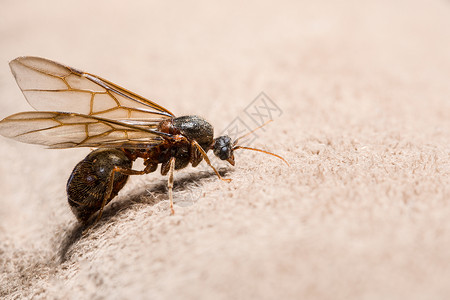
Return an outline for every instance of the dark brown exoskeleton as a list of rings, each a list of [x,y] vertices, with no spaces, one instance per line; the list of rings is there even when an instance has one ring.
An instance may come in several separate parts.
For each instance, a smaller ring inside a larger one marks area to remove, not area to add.
[[[167,175],[170,171],[169,194],[173,185],[173,169],[177,170],[186,167],[190,162],[194,168],[204,159],[199,149],[207,153],[213,142],[213,127],[205,120],[197,116],[183,116],[159,122],[158,131],[167,134],[166,140],[158,145],[142,146],[144,148],[134,149],[99,149],[92,152],[75,167],[68,181],[67,186],[68,201],[76,217],[82,222],[87,222],[90,217],[110,202],[124,186],[129,175],[146,174],[155,171],[161,163],[161,175]],[[143,171],[131,170],[132,162],[138,158],[143,158],[145,167]],[[171,161],[175,162],[171,170]],[[173,214],[173,207],[171,202],[171,209]]]
[[[100,218],[104,206],[110,202],[124,185],[129,175],[137,175],[151,173],[157,169],[158,164],[161,164],[161,175],[169,175],[168,185],[171,211],[174,214],[172,198],[173,178],[173,171],[184,168],[190,164],[195,168],[204,158],[217,174],[219,178],[225,181],[231,181],[222,177],[211,164],[206,154],[211,148],[217,157],[234,165],[234,150],[247,147],[236,146],[227,135],[213,139],[213,127],[203,118],[196,116],[183,116],[159,122],[158,131],[167,134],[165,141],[156,145],[135,149],[101,149],[94,151],[77,165],[70,176],[67,186],[68,200],[73,212],[81,222],[86,222],[95,212],[100,211],[97,218]],[[131,169],[132,162],[138,158],[143,158],[145,167],[142,171]]]
[[[112,177],[112,171],[117,167],[125,169],[131,169],[132,165],[132,161],[126,156],[124,152],[117,149],[99,149],[92,152],[84,159],[76,165],[69,178],[67,185],[67,191],[68,201],[72,211],[79,221],[84,223],[88,221],[91,216],[100,210],[112,200],[124,186],[129,176],[119,172]]]
[[[196,116],[175,117],[171,112],[159,105],[95,75],[78,70],[46,59],[35,57],[20,57],[10,62],[11,69],[18,84],[28,101],[37,111],[17,113],[0,121],[0,134],[27,143],[45,145],[51,148],[91,147],[98,148],[76,165],[67,183],[68,200],[72,210],[79,221],[85,223],[98,212],[96,220],[101,217],[104,207],[115,197],[125,184],[129,175],[140,175],[154,172],[161,164],[161,175],[168,175],[168,187],[171,213],[173,214],[173,172],[190,164],[195,168],[203,159],[211,167],[220,179],[226,181],[211,164],[206,152],[212,150],[217,157],[234,165],[234,151],[238,149],[254,150],[275,156],[287,163],[282,157],[263,150],[236,145],[240,138],[232,142],[230,137],[224,136],[213,139],[213,127],[203,118]],[[133,161],[142,157],[145,166],[143,170],[132,170]]]

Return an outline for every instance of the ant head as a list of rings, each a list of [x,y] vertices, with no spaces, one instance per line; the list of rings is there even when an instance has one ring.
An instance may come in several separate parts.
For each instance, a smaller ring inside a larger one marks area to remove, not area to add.
[[[253,148],[238,145],[239,140],[240,140],[251,134],[258,129],[270,122],[270,121],[260,126],[248,133],[238,138],[233,142],[232,142],[230,137],[226,135],[225,136],[221,136],[215,139],[213,144],[211,148],[216,156],[222,160],[227,160],[231,165],[235,166],[234,155],[234,151],[238,149],[243,149],[255,151],[265,153],[276,157],[280,159],[289,166],[288,162],[282,157],[278,155],[264,150]]]
[[[234,166],[235,164],[233,151],[234,143],[232,143],[231,139],[229,136],[225,135],[226,136],[221,136],[215,139],[212,148],[215,155],[222,160],[227,160],[230,164]]]

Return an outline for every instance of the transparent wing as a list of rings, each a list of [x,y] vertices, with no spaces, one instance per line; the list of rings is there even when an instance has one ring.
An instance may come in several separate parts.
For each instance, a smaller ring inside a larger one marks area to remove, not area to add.
[[[171,112],[157,104],[95,75],[83,72],[47,59],[27,56],[17,58],[10,62],[11,69],[22,92],[32,107],[39,111],[48,111],[69,112],[109,119],[122,121],[129,124],[142,125],[148,125],[174,116]]]
[[[162,143],[165,134],[149,129],[116,121],[93,116],[89,116],[75,113],[51,112],[35,112],[24,112],[12,115],[0,121],[0,134],[7,137],[26,143],[44,145],[50,148],[93,147],[112,147],[135,148],[145,148],[149,145]]]

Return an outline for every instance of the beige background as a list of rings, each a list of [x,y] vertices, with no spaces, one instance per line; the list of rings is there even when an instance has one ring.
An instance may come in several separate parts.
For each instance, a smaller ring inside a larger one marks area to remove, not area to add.
[[[137,5],[122,1],[77,1],[68,5],[60,1],[2,1],[0,13],[0,117],[30,109],[10,73],[7,61],[25,54],[45,57],[97,74],[160,103],[178,115],[201,114],[214,125],[218,134],[237,117],[254,127],[243,111],[262,90],[284,111],[259,136],[254,145],[282,154],[292,165],[289,169],[274,158],[253,152],[237,152],[235,169],[219,163],[233,180],[230,184],[219,181],[207,168],[188,168],[175,175],[176,216],[169,216],[165,178],[156,173],[132,178],[88,236],[80,237],[80,229],[66,202],[65,183],[73,167],[90,149],[48,150],[0,138],[0,297],[12,298],[137,299],[274,299],[448,299],[450,295],[450,145],[450,2],[442,0],[384,1],[332,1],[216,2],[172,2],[152,1]]]

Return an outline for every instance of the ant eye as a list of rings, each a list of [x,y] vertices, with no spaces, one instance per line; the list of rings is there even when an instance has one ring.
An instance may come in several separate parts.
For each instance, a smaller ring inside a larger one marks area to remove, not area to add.
[[[230,154],[230,150],[229,148],[225,146],[226,147],[222,147],[220,150],[219,158],[222,160],[225,160],[229,158]]]

